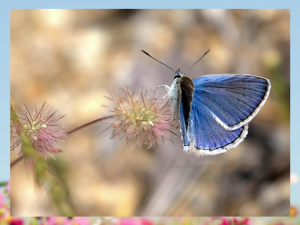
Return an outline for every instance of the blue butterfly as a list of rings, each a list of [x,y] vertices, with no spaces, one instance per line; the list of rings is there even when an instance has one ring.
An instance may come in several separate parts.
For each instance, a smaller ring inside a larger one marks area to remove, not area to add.
[[[146,52],[142,50],[142,52],[175,72],[174,80],[171,86],[161,85],[167,88],[169,97],[174,113],[174,118],[179,116],[183,145],[183,150],[188,153],[193,153],[198,156],[211,155],[215,155],[226,152],[228,150],[235,147],[243,141],[248,132],[248,123],[254,118],[265,103],[269,95],[271,87],[271,83],[268,79],[254,75],[246,74],[226,74],[206,75],[193,79],[185,76],[192,68],[197,63],[210,51],[208,50],[184,75],[178,68],[177,72],[170,67],[156,59]]]

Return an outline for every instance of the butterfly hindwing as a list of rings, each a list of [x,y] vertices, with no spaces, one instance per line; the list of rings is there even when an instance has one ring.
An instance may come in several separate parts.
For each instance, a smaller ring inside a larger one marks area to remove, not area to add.
[[[213,155],[225,152],[229,149],[234,147],[243,141],[247,134],[248,130],[248,125],[245,126],[232,131],[230,130],[226,130],[216,122],[211,115],[210,111],[205,108],[198,107],[197,101],[194,100],[192,104],[192,109],[190,113],[189,122],[189,126],[190,127],[186,128],[183,114],[183,108],[181,103],[180,106],[180,120],[181,130],[184,148],[184,151],[189,152],[193,152],[198,155]]]
[[[193,140],[193,151],[198,151],[200,150],[199,154],[203,155],[208,154],[217,154],[220,152],[227,151],[227,150],[236,146],[243,141],[247,134],[248,130],[248,124],[243,127],[233,130],[226,130],[221,126],[217,122],[211,115],[211,113],[208,109],[204,107],[200,108],[195,106],[198,102],[193,100],[192,110],[190,116],[190,122],[191,126],[190,131],[191,129]]]

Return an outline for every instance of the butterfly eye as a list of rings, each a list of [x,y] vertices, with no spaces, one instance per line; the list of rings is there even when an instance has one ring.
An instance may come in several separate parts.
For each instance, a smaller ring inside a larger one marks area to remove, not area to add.
[[[175,74],[174,79],[178,78],[182,78],[181,77],[180,75],[176,75]]]

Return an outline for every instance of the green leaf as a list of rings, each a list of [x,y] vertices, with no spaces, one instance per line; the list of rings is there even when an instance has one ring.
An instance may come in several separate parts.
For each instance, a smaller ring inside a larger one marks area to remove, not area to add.
[[[7,186],[7,182],[0,182],[0,187],[2,187]]]

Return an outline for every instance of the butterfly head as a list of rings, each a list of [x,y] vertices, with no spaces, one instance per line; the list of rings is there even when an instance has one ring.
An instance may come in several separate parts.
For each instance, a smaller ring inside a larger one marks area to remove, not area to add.
[[[183,77],[185,75],[179,70],[181,69],[179,69],[175,71],[175,74],[174,79]]]

